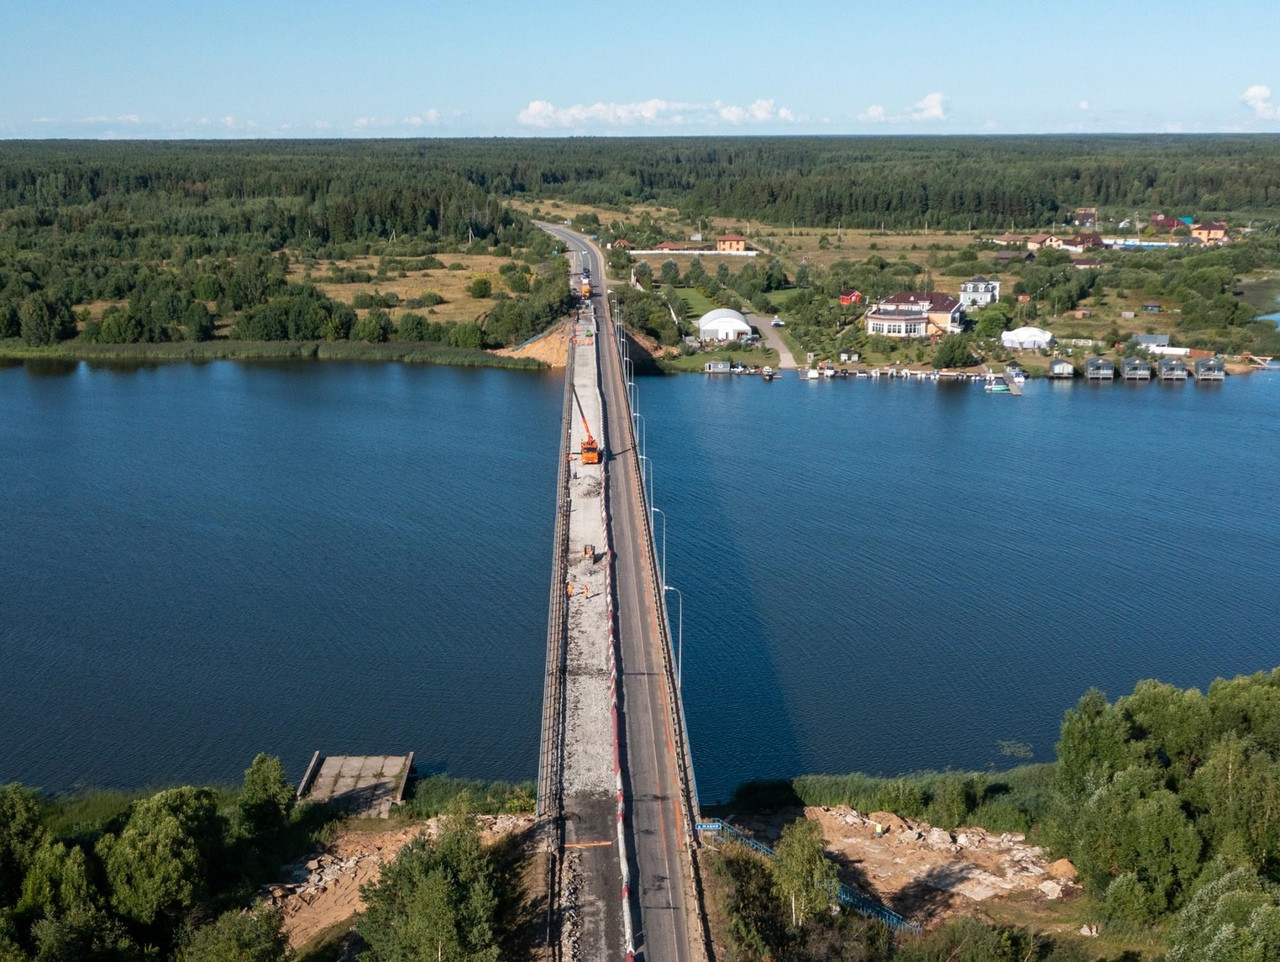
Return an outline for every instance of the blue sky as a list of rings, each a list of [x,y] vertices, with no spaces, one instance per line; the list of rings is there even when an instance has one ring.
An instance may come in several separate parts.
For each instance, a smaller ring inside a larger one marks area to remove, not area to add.
[[[466,3],[305,0],[115,0],[5,0],[0,6],[0,138],[335,137],[772,134],[942,134],[1078,132],[1280,132],[1280,13],[1272,2],[1021,1],[1017,2],[756,2],[510,2]]]

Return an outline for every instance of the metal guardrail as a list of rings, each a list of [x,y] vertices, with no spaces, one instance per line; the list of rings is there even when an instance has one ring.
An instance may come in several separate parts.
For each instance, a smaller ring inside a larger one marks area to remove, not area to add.
[[[546,948],[552,961],[562,958],[558,928],[560,859],[563,849],[563,738],[565,711],[563,689],[566,666],[568,631],[567,598],[563,587],[567,580],[569,541],[569,482],[568,459],[571,446],[572,422],[573,346],[567,346],[566,376],[556,493],[557,497],[548,621],[547,650],[536,813],[539,825],[546,834],[547,878]]]
[[[827,890],[832,900],[865,916],[881,922],[892,930],[912,934],[919,934],[922,930],[920,926],[862,892],[841,882],[837,881]],[[699,830],[726,834],[731,839],[773,859],[777,855],[772,848],[740,831],[731,824],[720,819],[707,819],[699,822]]]

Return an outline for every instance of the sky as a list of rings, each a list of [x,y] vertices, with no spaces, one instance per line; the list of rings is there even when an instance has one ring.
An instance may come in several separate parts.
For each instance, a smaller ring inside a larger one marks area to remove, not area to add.
[[[1150,132],[1280,132],[1280,11],[1271,0],[1125,0],[987,0],[868,2],[864,0],[576,2],[422,2],[305,0],[0,0],[0,138],[506,137],[728,135],[874,135]]]

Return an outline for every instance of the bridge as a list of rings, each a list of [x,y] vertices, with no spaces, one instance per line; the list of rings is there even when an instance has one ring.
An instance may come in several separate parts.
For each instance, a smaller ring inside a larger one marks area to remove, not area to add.
[[[699,962],[710,955],[696,854],[696,795],[666,613],[620,351],[604,294],[604,264],[597,249],[566,229],[542,225],[564,243],[576,274],[590,273],[592,294],[578,308],[568,352],[548,638],[548,655],[539,772],[538,811],[544,835],[548,891],[547,937],[554,957],[564,960],[642,959],[651,962]],[[599,464],[582,457],[583,441],[600,445]]]
[[[619,337],[608,311],[603,260],[595,247],[567,228],[539,225],[565,244],[579,290],[584,272],[591,278],[590,291],[578,307],[568,348],[548,629],[547,669],[539,772],[538,811],[547,875],[546,945],[559,962],[642,959],[648,962],[704,962],[712,956],[698,857],[698,801],[664,597],[666,593],[654,547],[651,506],[647,503]],[[831,888],[832,901],[879,921],[897,932],[917,932],[919,927],[864,894],[839,883]],[[739,841],[772,858],[772,851],[717,819],[700,825],[707,833]],[[583,455],[597,444],[600,458]]]

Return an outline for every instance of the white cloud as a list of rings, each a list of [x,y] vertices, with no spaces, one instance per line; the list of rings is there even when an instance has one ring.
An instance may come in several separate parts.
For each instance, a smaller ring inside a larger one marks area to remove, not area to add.
[[[861,121],[881,123],[888,119],[883,105],[874,104],[867,107],[865,111],[857,115],[857,119]]]
[[[56,118],[44,116],[31,119],[31,123],[36,124],[49,124],[58,122]]]
[[[316,120],[314,123],[314,127],[318,130],[329,130],[332,126],[331,122],[327,120]]]
[[[590,126],[612,127],[704,125],[718,123],[734,124],[793,123],[803,119],[788,108],[775,106],[775,100],[762,98],[747,106],[728,104],[717,101],[709,105],[681,103],[655,98],[639,102],[580,104],[561,108],[546,100],[531,101],[518,115],[518,122],[525,126],[544,128],[578,128]]]
[[[1086,99],[1081,99],[1078,104],[1078,109],[1082,111],[1089,111],[1091,108],[1090,102]]]
[[[126,115],[121,115],[116,117],[115,120],[122,123],[137,124],[141,123],[141,119],[139,115],[135,114],[130,114]]]
[[[948,98],[939,91],[928,94],[914,105],[914,109],[910,115],[911,120],[919,122],[940,121],[946,120],[945,103]]]
[[[404,126],[419,127],[429,125],[437,125],[440,121],[440,115],[438,110],[432,108],[423,113],[405,117],[401,122]]]
[[[1268,85],[1256,84],[1248,88],[1242,95],[1242,100],[1254,112],[1257,117],[1264,119],[1275,119],[1280,116],[1280,107],[1271,102],[1272,93]]]
[[[111,118],[104,115],[95,115],[97,116],[92,116],[81,118],[80,122],[86,124],[103,124],[111,122]]]
[[[794,122],[797,118],[787,107],[775,108],[773,99],[759,99],[748,107],[724,104],[718,101],[714,105],[717,115],[720,119],[732,124],[755,123],[762,123],[775,120]]]

